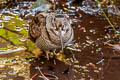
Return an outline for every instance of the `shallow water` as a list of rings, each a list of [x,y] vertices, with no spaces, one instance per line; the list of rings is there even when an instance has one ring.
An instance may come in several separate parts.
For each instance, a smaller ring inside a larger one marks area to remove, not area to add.
[[[71,25],[73,26],[75,34],[74,40],[74,44],[70,49],[66,49],[63,51],[65,51],[63,55],[66,57],[61,60],[55,59],[46,60],[46,58],[42,57],[44,56],[36,58],[30,57],[33,55],[28,52],[23,51],[15,53],[3,54],[0,55],[0,74],[1,72],[0,78],[3,80],[13,79],[14,80],[28,80],[33,77],[33,80],[41,80],[44,78],[43,77],[40,73],[39,68],[45,76],[51,80],[102,80],[114,80],[119,80],[119,72],[120,74],[119,67],[119,51],[113,50],[113,48],[109,48],[109,46],[106,46],[106,43],[119,43],[119,35],[115,38],[116,35],[105,18],[104,17],[99,8],[89,7],[87,3],[83,5],[84,2],[80,2],[79,4],[75,3],[69,3],[64,0],[60,2],[56,2],[57,6],[55,7],[60,11],[68,14],[72,22]],[[113,23],[117,26],[119,26],[119,17],[118,17],[112,13],[112,16],[110,16],[111,21],[115,21]],[[19,10],[12,11],[19,14],[20,10],[21,10],[21,13],[23,16],[25,11],[31,14],[32,13],[28,10],[30,9],[24,11],[24,10],[18,8]],[[8,45],[1,41],[0,46],[0,47],[4,47]],[[118,29],[119,31],[119,27],[115,27]]]

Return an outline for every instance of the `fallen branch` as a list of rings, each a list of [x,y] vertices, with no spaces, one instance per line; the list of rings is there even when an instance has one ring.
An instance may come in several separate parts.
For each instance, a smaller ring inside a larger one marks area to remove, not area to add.
[[[10,44],[15,46],[15,44],[11,41],[10,40],[5,38],[2,36],[0,36],[0,38],[1,38],[10,43]]]
[[[19,35],[24,35],[18,32],[19,31],[12,30],[6,27],[4,27],[2,28],[8,31],[12,32]]]

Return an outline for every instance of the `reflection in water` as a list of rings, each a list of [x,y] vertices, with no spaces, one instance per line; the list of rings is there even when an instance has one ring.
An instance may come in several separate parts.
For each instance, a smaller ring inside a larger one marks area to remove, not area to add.
[[[11,80],[15,78],[17,76],[23,77],[25,80],[28,80],[30,77],[30,65],[29,61],[32,61],[30,60],[26,60],[26,58],[21,58],[21,56],[17,55],[19,56],[15,56],[14,58],[14,56],[10,58],[5,58],[7,57],[2,58],[1,56],[0,61],[0,71],[1,75],[0,73],[0,79],[8,80],[12,79]]]
[[[78,5],[73,5],[72,1],[68,1],[67,3],[63,1],[59,2],[58,2],[56,8],[57,8],[56,12],[64,13],[68,14],[71,20],[71,23],[74,29],[75,33],[74,45],[71,47],[67,47],[64,54],[59,55],[59,52],[56,57],[58,59],[52,59],[48,61],[45,58],[41,57],[38,58],[33,60],[32,58],[26,58],[24,57],[32,56],[31,54],[24,51],[22,51],[17,53],[3,54],[7,50],[0,52],[2,55],[0,53],[0,79],[7,79],[5,80],[12,79],[17,79],[13,77],[22,77],[22,79],[21,80],[25,79],[27,80],[31,78],[35,80],[43,79],[43,75],[48,78],[57,78],[63,80],[76,80],[80,79],[83,80],[100,80],[104,79],[104,74],[103,76],[104,71],[106,72],[109,70],[103,70],[107,63],[103,61],[106,60],[108,61],[109,55],[113,55],[113,51],[110,47],[109,49],[104,46],[105,42],[110,43],[114,43],[117,41],[119,42],[118,38],[119,36],[114,34],[114,33],[111,28],[109,31],[107,27],[106,31],[104,27],[109,25],[107,21],[105,20],[103,16],[99,16],[102,15],[102,14],[100,10],[97,6],[95,2],[87,2],[92,0],[85,0]],[[21,3],[17,5],[17,7],[10,9],[4,9],[0,11],[0,14],[3,13],[11,12],[15,14],[19,14],[20,12],[20,17],[23,18],[27,14],[33,14],[29,6],[31,6],[33,2],[25,2],[25,4]],[[113,14],[114,10],[110,9],[113,7],[106,7],[106,12],[108,12],[114,16]],[[6,16],[8,17],[4,17],[4,22],[9,20],[11,16]],[[40,74],[40,71],[35,67],[40,67],[42,74]],[[16,52],[16,50],[8,50],[8,52]],[[17,31],[21,30],[18,25],[18,27],[16,27]],[[24,38],[19,39],[24,42]],[[2,25],[0,22],[0,25],[0,29]],[[56,64],[55,66],[54,62],[55,60]],[[62,4],[58,4],[59,3],[64,3]],[[118,48],[120,47],[116,47],[114,48]],[[27,10],[26,8],[27,5]],[[116,12],[118,11],[117,9]]]

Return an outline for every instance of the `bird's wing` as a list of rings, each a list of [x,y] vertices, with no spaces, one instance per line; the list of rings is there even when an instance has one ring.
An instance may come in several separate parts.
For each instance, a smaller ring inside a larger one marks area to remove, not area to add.
[[[29,34],[30,38],[34,43],[36,40],[37,39],[41,36],[41,30],[46,24],[46,19],[43,15],[39,14],[37,14],[34,18],[33,16],[32,22],[30,23],[29,30]]]

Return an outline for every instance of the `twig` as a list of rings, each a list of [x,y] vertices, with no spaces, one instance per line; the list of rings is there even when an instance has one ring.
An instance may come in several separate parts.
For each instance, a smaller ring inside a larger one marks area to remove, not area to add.
[[[101,53],[102,57],[101,60],[100,60],[95,64],[99,64],[104,62],[104,55],[102,51]]]
[[[38,75],[37,73],[33,75],[30,79],[31,80]]]
[[[38,69],[40,73],[43,77],[44,80],[49,80],[42,72],[40,68],[38,66]]]
[[[45,74],[47,77],[48,75],[50,80],[58,80],[58,77],[54,75],[50,74],[47,74],[49,73]],[[51,78],[49,77],[53,77],[54,78]]]
[[[112,55],[109,59],[107,64],[104,69],[107,69],[110,64],[110,62],[111,62],[113,57],[116,56],[114,49],[113,51],[114,55]]]

